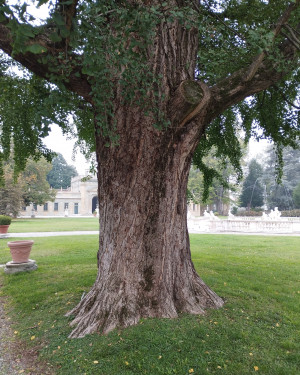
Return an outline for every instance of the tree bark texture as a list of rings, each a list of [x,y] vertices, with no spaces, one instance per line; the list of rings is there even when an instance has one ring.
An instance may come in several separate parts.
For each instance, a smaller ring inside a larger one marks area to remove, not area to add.
[[[136,112],[123,114],[121,108],[118,115],[136,131],[122,138],[120,146],[109,149],[98,145],[97,153],[99,160],[100,244],[98,258],[99,272],[93,288],[71,313],[76,315],[72,325],[77,326],[72,333],[71,337],[80,337],[97,330],[106,333],[118,326],[125,327],[137,323],[141,317],[177,317],[179,312],[202,314],[207,307],[222,307],[223,301],[202,282],[192,265],[186,218],[186,188],[191,159],[191,150],[195,146],[194,134],[183,135],[179,141],[163,137]],[[143,129],[139,124],[143,121]]]
[[[193,78],[197,45],[196,33],[192,30],[188,32],[178,25],[174,25],[173,29],[161,28],[153,46],[154,50],[151,68],[163,75],[163,93],[170,99],[164,113],[171,122],[171,126],[164,130],[158,130],[153,127],[153,120],[145,116],[140,108],[123,105],[116,94],[114,111],[120,137],[118,146],[106,147],[103,139],[97,135],[98,178],[99,182],[100,246],[98,257],[99,269],[97,279],[91,290],[86,296],[68,315],[76,315],[71,325],[75,327],[70,337],[80,337],[96,331],[107,333],[118,326],[125,327],[136,323],[143,317],[177,317],[180,312],[203,314],[205,309],[222,307],[223,302],[198,276],[192,263],[186,218],[187,214],[186,196],[187,182],[193,152],[204,128],[210,96],[207,87],[188,81]],[[197,123],[185,120],[196,107],[201,111],[203,120]],[[187,54],[191,63],[188,71],[186,67]]]

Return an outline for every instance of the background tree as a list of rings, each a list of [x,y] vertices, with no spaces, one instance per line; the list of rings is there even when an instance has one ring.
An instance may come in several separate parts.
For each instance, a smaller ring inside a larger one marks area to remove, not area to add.
[[[262,183],[263,171],[263,167],[254,159],[252,159],[249,164],[249,170],[242,187],[242,192],[240,198],[240,207],[246,207],[249,209],[257,207],[262,207],[264,204],[264,189]]]
[[[24,171],[20,177],[25,187],[23,194],[24,205],[27,206],[31,204],[41,205],[49,201],[54,201],[56,194],[55,190],[52,190],[47,180],[47,175],[53,166],[49,163],[43,158],[37,161],[30,158],[27,162],[26,167]]]
[[[50,11],[47,19],[36,26],[25,1],[10,6],[5,0],[0,0],[0,48],[36,75],[47,80],[51,85],[34,76],[24,77],[23,86],[15,89],[28,107],[23,113],[19,98],[14,107],[14,99],[4,90],[0,93],[7,106],[0,106],[2,126],[1,143],[1,158],[6,158],[12,139],[16,147],[16,166],[22,168],[24,156],[47,153],[40,140],[50,129],[45,123],[51,117],[67,130],[69,113],[74,118],[79,136],[96,152],[98,165],[100,228],[97,279],[91,290],[70,313],[74,317],[72,337],[80,337],[95,331],[108,332],[116,327],[135,324],[143,317],[177,317],[179,312],[201,314],[208,307],[221,307],[224,302],[197,275],[191,260],[186,218],[186,193],[188,176],[192,160],[203,173],[206,190],[218,173],[203,163],[203,158],[213,146],[217,147],[216,156],[222,160],[226,155],[238,172],[241,152],[237,137],[236,118],[241,115],[246,136],[255,135],[260,123],[260,136],[274,139],[279,146],[293,145],[299,130],[298,118],[293,104],[298,91],[299,0],[278,2],[213,0],[188,2],[183,0],[149,1],[65,1],[47,2]],[[13,86],[7,74],[1,83],[4,88]],[[52,112],[56,105],[61,112]],[[47,0],[33,3],[39,6]]]
[[[6,165],[4,169],[4,184],[0,188],[0,215],[7,215],[17,217],[21,209],[24,204],[23,196],[24,188],[24,184],[20,180],[16,183],[14,176],[13,169],[10,165]]]
[[[300,208],[300,182],[295,188],[293,192],[293,196],[295,208]]]
[[[235,191],[236,174],[234,169],[228,160],[225,159],[221,164],[215,156],[215,150],[213,150],[204,159],[207,166],[214,169],[218,174],[218,176],[214,178],[208,191],[209,191],[207,199],[204,202],[204,191],[205,187],[203,174],[196,166],[192,166],[189,174],[188,185],[188,200],[196,204],[207,205],[214,205],[214,210],[223,215],[227,215],[230,202],[230,192]]]
[[[51,168],[51,165],[43,158],[37,161],[28,158],[25,170],[16,178],[14,174],[14,164],[12,156],[4,167],[4,183],[0,188],[0,213],[10,215],[17,217],[22,207],[30,205],[31,203],[41,205],[49,201],[53,201],[55,198],[56,192],[50,188],[50,186],[46,178],[47,174]]]
[[[300,181],[300,149],[293,149],[289,147],[283,149],[283,160],[282,179],[280,185],[276,180],[276,154],[272,146],[266,152],[264,175],[264,182],[266,186],[268,207],[273,209],[277,207],[281,210],[289,210],[294,208],[293,195],[294,190]],[[300,145],[299,140],[297,143],[299,148]]]
[[[50,171],[47,175],[47,180],[52,188],[57,189],[63,188],[64,189],[71,186],[71,181],[72,177],[74,177],[78,175],[78,174],[75,167],[67,164],[67,163],[62,154],[58,153],[56,157],[53,158],[52,163],[52,168]]]

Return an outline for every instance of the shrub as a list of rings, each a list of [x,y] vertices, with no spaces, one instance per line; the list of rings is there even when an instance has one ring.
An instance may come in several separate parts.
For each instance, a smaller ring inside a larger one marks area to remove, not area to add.
[[[292,210],[282,211],[281,214],[282,217],[300,217],[300,209],[296,209]]]
[[[238,211],[238,207],[234,206],[233,208],[232,206],[231,213],[234,215],[236,215]]]
[[[11,223],[11,218],[8,216],[4,215],[0,215],[0,225],[10,225]]]
[[[236,214],[236,216],[254,217],[256,217],[262,216],[262,211],[256,211],[252,210],[250,211],[244,210],[242,211],[238,210]]]

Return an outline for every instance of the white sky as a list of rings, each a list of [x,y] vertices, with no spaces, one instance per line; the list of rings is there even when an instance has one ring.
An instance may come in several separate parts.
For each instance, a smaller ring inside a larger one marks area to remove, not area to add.
[[[79,175],[86,175],[86,171],[89,167],[89,163],[88,163],[83,155],[77,149],[77,153],[75,155],[75,160],[72,159],[73,152],[73,148],[76,140],[70,140],[64,135],[62,133],[61,129],[56,125],[52,125],[51,128],[52,130],[49,136],[44,139],[44,143],[45,143],[47,147],[56,152],[61,153],[69,165],[73,165],[76,169]]]
[[[249,150],[247,159],[250,160],[253,158],[256,158],[259,163],[261,163],[263,162],[264,154],[265,149],[271,144],[270,141],[266,140],[261,140],[258,142],[252,139],[250,139],[249,146]]]

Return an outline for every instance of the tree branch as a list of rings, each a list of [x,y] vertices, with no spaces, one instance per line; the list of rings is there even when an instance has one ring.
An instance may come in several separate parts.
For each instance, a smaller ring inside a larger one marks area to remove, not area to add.
[[[294,103],[290,101],[284,93],[275,85],[274,84],[274,89],[279,92],[283,99],[291,106],[296,109],[300,110],[300,106],[295,105]]]
[[[272,41],[271,43],[275,42],[274,41],[281,31],[282,28],[288,20],[291,14],[299,5],[299,0],[297,0],[296,3],[290,3],[283,15],[281,16],[277,22],[273,31],[273,36]],[[244,79],[245,82],[249,81],[252,79],[259,68],[262,62],[266,56],[266,51],[261,52],[257,57],[250,66],[246,75]]]
[[[276,63],[266,60],[266,52],[264,51],[256,57],[250,65],[239,70],[210,88],[210,95],[205,96],[210,98],[209,106],[210,110],[206,115],[206,122],[208,123],[226,109],[235,104],[254,94],[262,91],[273,85],[282,79],[289,71],[283,71],[277,69]],[[290,4],[278,21],[273,31],[274,35],[273,40],[278,36],[282,28],[287,22],[292,12],[299,6],[300,0],[297,0],[296,3]],[[297,48],[288,38],[279,47],[283,57],[287,62],[291,62],[295,59]],[[197,106],[194,102],[193,109],[186,113],[182,121],[183,125],[192,120],[198,121],[197,116],[199,112],[198,108],[202,109],[202,96]],[[297,30],[293,30],[295,36],[300,28],[300,23],[298,23]]]
[[[293,29],[290,25],[287,24],[283,26],[290,34],[291,35],[286,34],[285,32],[281,31],[281,34],[285,36],[299,51],[300,49],[300,33],[296,31],[298,30]]]
[[[2,21],[0,23],[0,48],[7,54],[20,63],[25,67],[37,75],[55,84],[53,77],[56,77],[57,83],[61,83],[69,90],[76,93],[85,98],[88,102],[92,101],[90,94],[91,88],[88,82],[87,76],[81,73],[81,68],[78,64],[78,56],[74,54],[72,55],[67,54],[64,58],[65,61],[62,61],[61,52],[65,52],[62,48],[50,40],[46,28],[44,33],[39,34],[33,38],[29,38],[27,42],[26,46],[37,45],[41,47],[41,53],[34,53],[29,50],[22,52],[14,52],[13,45],[14,41],[11,29],[8,27],[11,20],[7,17]],[[58,67],[63,67],[68,63],[71,68],[67,76],[63,68]],[[49,58],[48,62],[44,63],[41,61],[45,61],[45,57]],[[72,65],[72,60],[77,60],[76,64]],[[14,23],[18,21],[13,18]],[[55,64],[58,68],[55,69]]]
[[[214,108],[217,114],[221,113],[221,108],[225,109],[241,101],[247,97],[264,90],[278,82],[289,72],[289,68],[284,71],[277,69],[276,63],[269,61],[265,58],[268,54],[264,51],[255,58],[250,66],[241,69],[212,87],[212,97],[215,101]],[[284,13],[278,21],[273,31],[274,35],[273,42],[287,22],[293,11],[300,6],[300,0],[295,1],[297,2],[289,5]],[[279,47],[280,50],[283,57],[287,62],[292,62],[296,58],[297,48],[288,37]],[[300,22],[294,32],[295,36],[300,28]]]
[[[172,124],[178,129],[183,127],[191,120],[209,103],[210,97],[210,91],[207,85],[201,82],[197,83],[193,81],[186,80],[186,81],[181,82],[174,95],[170,104],[170,108],[169,110]]]
[[[60,13],[63,18],[64,19],[66,28],[69,32],[70,33],[73,27],[73,21],[76,17],[77,7],[79,0],[73,0],[72,3],[68,4],[65,3],[65,0],[57,0],[56,7],[57,12]],[[66,52],[68,48],[70,40],[70,36],[65,37],[67,38],[63,38],[63,43],[64,41]]]
[[[72,28],[73,19],[74,19],[76,15],[77,7],[79,0],[73,0],[71,4],[65,4],[65,0],[58,0],[56,4],[57,8],[59,12],[64,17],[65,21],[66,28],[70,31]]]

